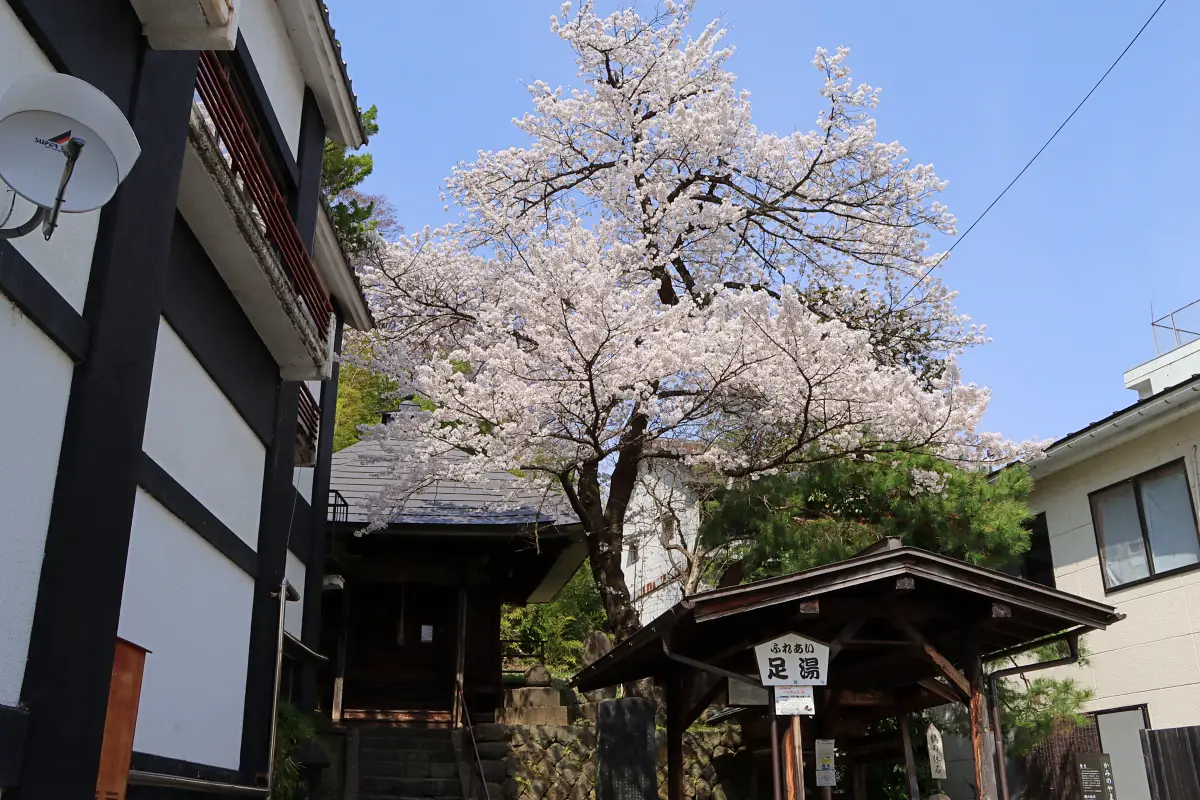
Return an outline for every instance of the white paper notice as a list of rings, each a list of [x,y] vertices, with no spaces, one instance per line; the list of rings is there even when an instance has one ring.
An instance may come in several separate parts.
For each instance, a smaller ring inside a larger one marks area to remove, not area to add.
[[[813,689],[811,686],[777,686],[775,690],[775,711],[778,716],[798,716],[803,715],[810,716],[815,715],[815,705]]]

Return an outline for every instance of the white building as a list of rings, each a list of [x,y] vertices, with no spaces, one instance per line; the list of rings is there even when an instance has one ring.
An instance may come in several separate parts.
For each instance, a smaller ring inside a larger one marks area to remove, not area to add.
[[[1086,665],[1052,669],[1043,674],[1076,680],[1095,693],[1087,708],[1095,720],[1102,750],[1111,755],[1118,798],[1122,800],[1151,800],[1140,730],[1200,726],[1200,538],[1195,511],[1200,483],[1196,452],[1200,446],[1200,341],[1185,342],[1124,373],[1125,387],[1138,393],[1138,401],[1052,443],[1045,458],[1030,465],[1035,536],[1048,536],[1055,588],[1114,605],[1127,619],[1085,638]],[[974,795],[963,772],[951,764],[951,781],[946,790],[955,800],[970,800]],[[968,757],[964,743],[948,741],[948,760]]]
[[[179,796],[163,785],[185,775],[195,797],[215,783],[262,787],[268,765],[283,579],[302,599],[288,604],[286,650],[304,654],[318,636],[330,450],[336,393],[334,358],[343,322],[365,330],[372,318],[318,196],[326,136],[355,147],[365,139],[333,29],[319,0],[229,0],[182,3],[147,0],[6,0],[0,3],[0,92],[30,72],[70,73],[103,91],[127,118],[141,144],[141,157],[112,201],[102,211],[65,216],[51,241],[31,235],[0,243],[0,608],[0,789],[7,799],[109,797],[110,784],[98,785],[102,748],[132,734],[131,798]],[[118,641],[148,652],[138,694],[109,706]],[[12,227],[30,216],[32,207],[0,186],[0,227]],[[127,712],[136,728],[110,729]]]
[[[1150,800],[1138,732],[1143,727],[1158,729],[1200,725],[1200,542],[1196,514],[1200,476],[1197,464],[1200,430],[1200,340],[1172,349],[1124,373],[1125,386],[1138,392],[1138,401],[1052,444],[1045,459],[1030,466],[1035,485],[1030,505],[1044,518],[1053,557],[1057,588],[1111,604],[1128,616],[1121,624],[1087,637],[1086,646],[1091,653],[1088,666],[1056,671],[1059,677],[1073,676],[1096,693],[1088,709],[1096,714],[1103,748],[1113,756],[1119,795],[1123,800]]]
[[[684,595],[683,582],[689,574],[689,556],[696,552],[701,510],[699,496],[686,477],[686,468],[674,462],[645,462],[630,502],[625,531],[622,559],[624,576],[640,620],[644,625],[676,604]]]

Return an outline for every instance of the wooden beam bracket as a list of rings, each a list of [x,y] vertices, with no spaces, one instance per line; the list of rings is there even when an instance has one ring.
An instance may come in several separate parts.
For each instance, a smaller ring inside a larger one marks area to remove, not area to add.
[[[912,642],[920,647],[926,656],[942,673],[960,695],[957,699],[964,703],[969,703],[972,695],[971,685],[966,676],[938,651],[936,647],[907,619],[899,616],[892,616],[890,621],[910,638]]]

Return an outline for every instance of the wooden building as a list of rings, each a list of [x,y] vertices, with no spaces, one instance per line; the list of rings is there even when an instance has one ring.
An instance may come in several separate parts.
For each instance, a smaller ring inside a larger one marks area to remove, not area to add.
[[[390,513],[387,527],[363,535],[371,502],[382,490],[384,467],[371,460],[381,454],[379,444],[364,441],[334,454],[330,482],[331,497],[321,647],[331,658],[322,682],[322,703],[328,705],[335,720],[449,721],[455,710],[459,677],[473,719],[488,720],[502,702],[500,619],[501,605],[549,602],[584,562],[587,553],[581,526],[564,498],[531,494],[510,499],[514,476],[495,472],[472,484],[441,482],[415,493]]]
[[[733,682],[761,687],[754,654],[754,646],[791,632],[829,645],[828,684],[814,689],[816,713],[791,725],[792,748],[782,744],[776,730],[768,737],[774,758],[771,775],[779,782],[781,753],[809,749],[796,775],[814,777],[811,744],[816,738],[833,739],[849,775],[853,800],[867,800],[861,766],[882,758],[904,760],[912,799],[920,800],[909,732],[903,722],[905,715],[953,702],[969,708],[975,782],[980,800],[1008,800],[995,712],[988,679],[1076,660],[1079,635],[1102,629],[1124,618],[1110,606],[919,549],[901,546],[897,540],[886,540],[855,558],[778,578],[705,592],[686,598],[576,675],[573,682],[583,692],[653,677],[667,698],[668,798],[683,798],[682,733]],[[984,665],[1059,641],[1069,643],[1070,655],[1052,662],[986,674]],[[873,723],[898,718],[900,734],[881,738],[870,730]]]
[[[336,401],[336,355],[343,326],[370,329],[373,319],[320,196],[323,148],[329,138],[354,149],[366,141],[343,56],[323,5],[315,0],[224,0],[213,4],[118,0],[10,0],[0,3],[0,94],[29,75],[67,74],[102,91],[134,130],[142,154],[105,208],[64,217],[52,239],[28,235],[0,242],[0,609],[0,791],[7,800],[96,797],[141,799],[269,795],[279,649],[311,653],[319,629],[326,490]],[[32,205],[0,185],[0,228],[30,219]]]

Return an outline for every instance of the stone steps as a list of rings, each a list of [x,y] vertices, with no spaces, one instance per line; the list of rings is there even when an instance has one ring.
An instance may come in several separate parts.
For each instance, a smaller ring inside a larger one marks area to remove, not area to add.
[[[359,728],[359,800],[463,800],[457,760],[449,729],[423,728],[400,726],[372,726]]]
[[[363,774],[360,780],[360,794],[373,795],[381,797],[397,798],[420,797],[425,798],[461,796],[462,788],[458,778],[394,778],[370,776]]]

